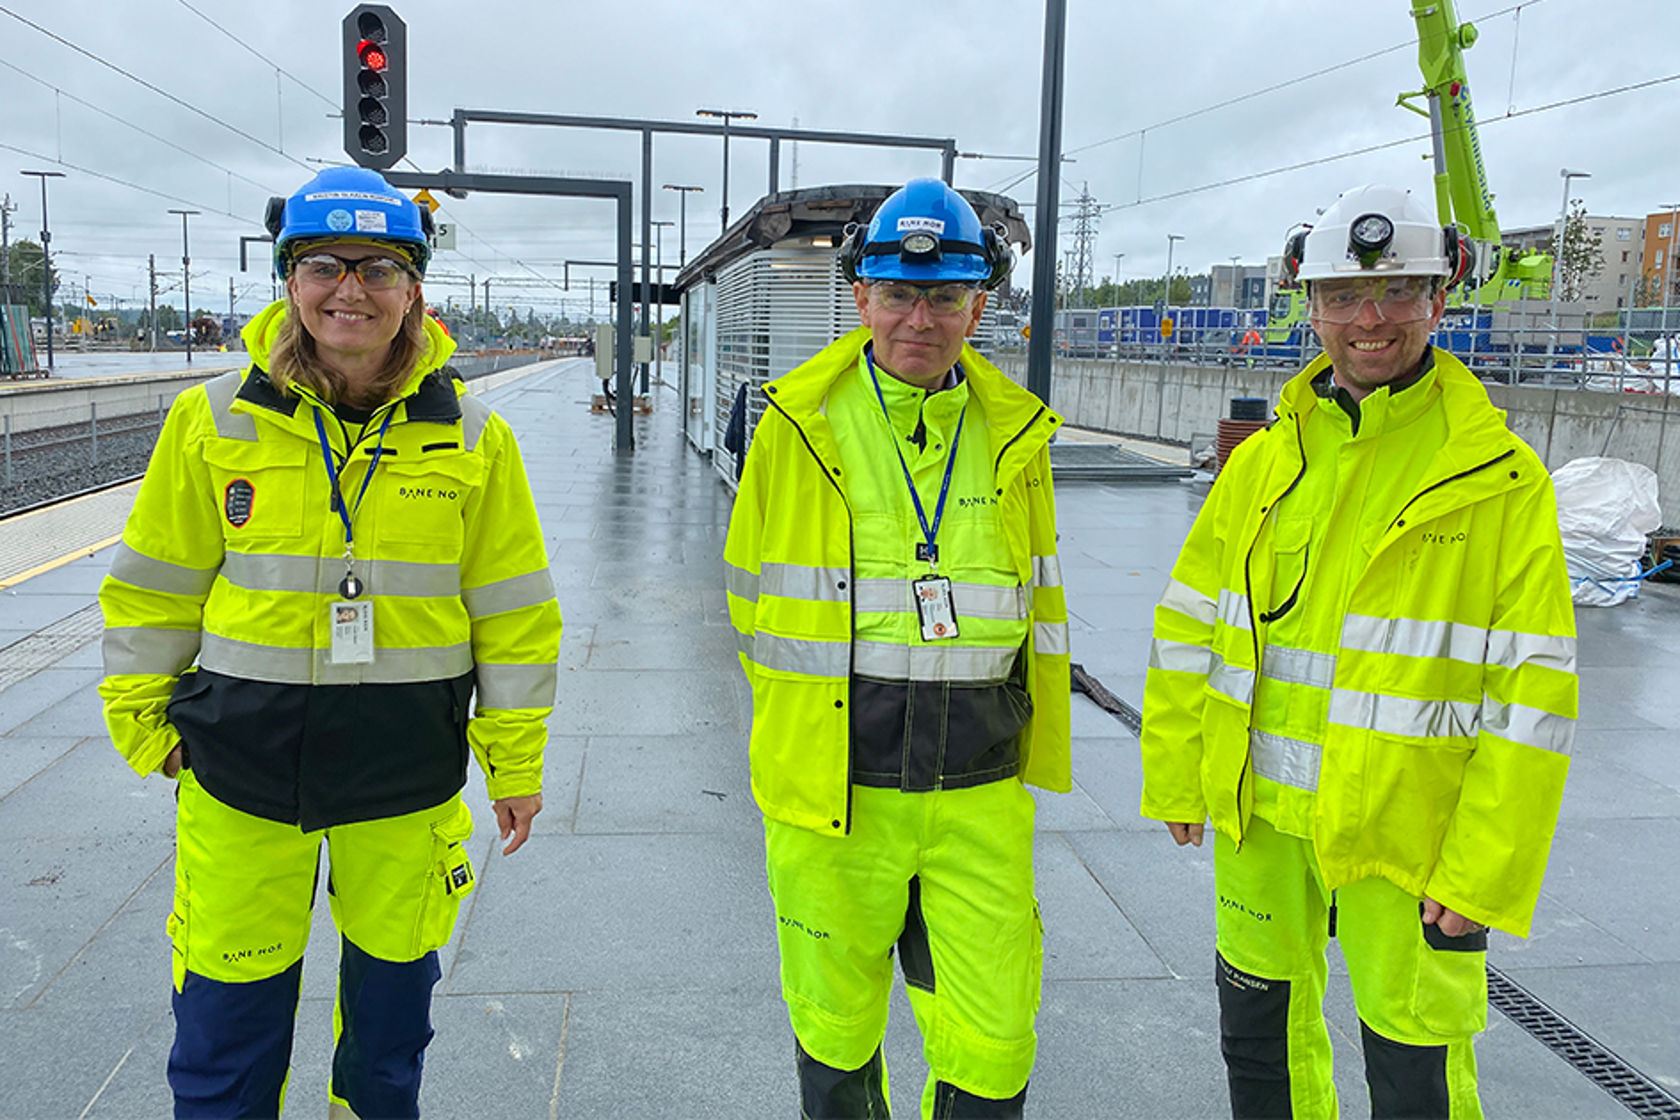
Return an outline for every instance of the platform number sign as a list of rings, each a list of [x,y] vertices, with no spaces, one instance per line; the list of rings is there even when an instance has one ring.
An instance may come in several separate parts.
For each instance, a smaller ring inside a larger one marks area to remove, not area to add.
[[[344,110],[344,145],[346,153],[360,166],[382,171],[391,168],[406,155],[406,25],[388,5],[363,3],[352,10],[343,22]]]

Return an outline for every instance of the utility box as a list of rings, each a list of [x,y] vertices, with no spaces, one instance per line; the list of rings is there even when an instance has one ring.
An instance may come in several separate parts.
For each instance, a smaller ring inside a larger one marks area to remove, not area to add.
[[[615,326],[612,322],[596,323],[594,355],[596,377],[603,382],[611,382],[614,374]]]
[[[637,364],[646,364],[653,360],[651,340],[650,336],[642,334],[633,336],[633,362]]]

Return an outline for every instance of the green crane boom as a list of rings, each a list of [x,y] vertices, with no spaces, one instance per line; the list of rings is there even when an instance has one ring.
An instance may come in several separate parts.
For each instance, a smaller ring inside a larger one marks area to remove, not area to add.
[[[1412,0],[1411,13],[1419,34],[1419,64],[1426,88],[1399,96],[1398,104],[1430,119],[1437,209],[1442,225],[1455,225],[1481,244],[1482,261],[1465,302],[1484,304],[1523,298],[1548,298],[1553,260],[1548,253],[1505,249],[1483,161],[1463,54],[1478,38],[1474,25],[1457,21],[1452,0]],[[1427,108],[1413,103],[1426,97]]]

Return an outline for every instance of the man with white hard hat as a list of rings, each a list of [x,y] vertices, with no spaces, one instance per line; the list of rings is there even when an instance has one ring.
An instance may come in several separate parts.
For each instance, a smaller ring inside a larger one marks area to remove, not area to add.
[[[1372,185],[1345,192],[1314,227],[1290,237],[1285,266],[1307,284],[1313,325],[1326,351],[1283,386],[1274,424],[1239,446],[1206,499],[1157,608],[1144,702],[1142,815],[1165,822],[1177,844],[1201,845],[1205,820],[1214,825],[1220,1027],[1234,1117],[1336,1116],[1329,1034],[1323,1016],[1328,938],[1339,940],[1357,1005],[1373,1116],[1480,1117],[1472,1037],[1486,1026],[1488,928],[1527,936],[1558,814],[1576,717],[1575,628],[1550,478],[1535,453],[1507,429],[1483,387],[1454,356],[1429,344],[1450,287],[1470,269],[1469,245],[1403,190]]]

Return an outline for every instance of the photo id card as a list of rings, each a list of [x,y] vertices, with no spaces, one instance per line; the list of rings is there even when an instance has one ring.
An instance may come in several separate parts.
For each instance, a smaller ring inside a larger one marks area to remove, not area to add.
[[[946,577],[930,575],[913,581],[912,585],[923,639],[929,641],[955,638],[959,635],[952,594],[951,581]]]
[[[333,664],[347,664],[370,663],[374,661],[373,602],[369,598],[350,601],[343,600],[327,603],[331,637],[330,658]]]

